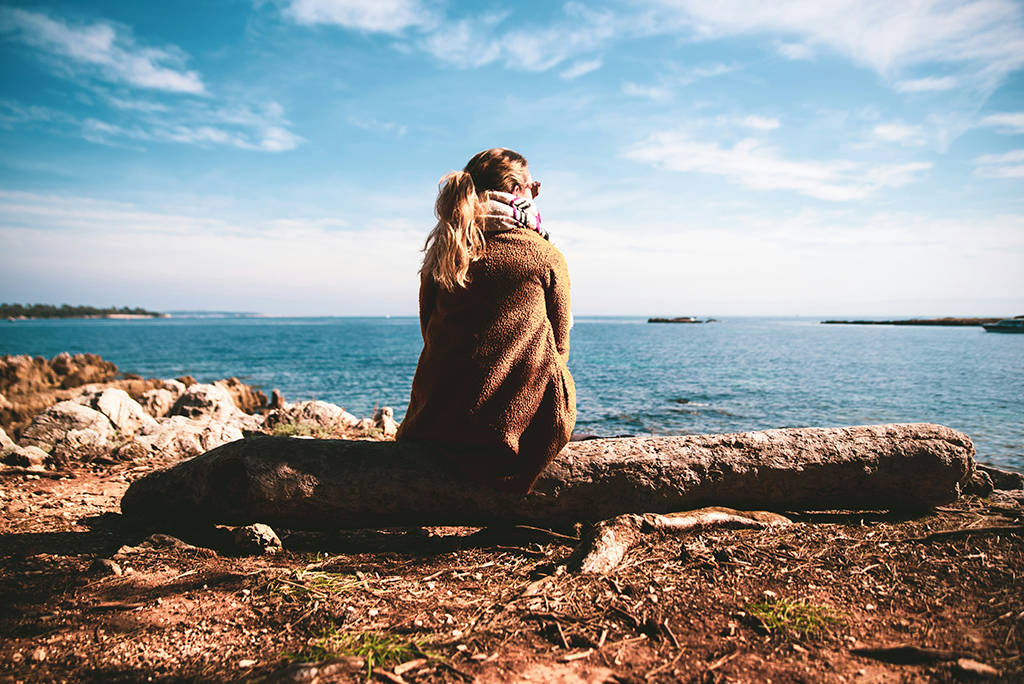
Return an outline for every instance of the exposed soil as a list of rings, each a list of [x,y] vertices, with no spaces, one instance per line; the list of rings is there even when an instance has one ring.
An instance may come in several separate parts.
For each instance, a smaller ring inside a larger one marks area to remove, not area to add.
[[[799,524],[770,531],[707,531],[682,537],[656,536],[606,576],[569,575],[558,569],[572,549],[564,540],[530,531],[426,528],[323,534],[279,532],[286,551],[271,556],[241,556],[229,528],[189,531],[148,527],[119,515],[119,501],[128,484],[162,463],[89,466],[60,473],[6,475],[0,483],[0,682],[360,682],[368,679],[365,661],[335,657],[352,653],[347,640],[367,634],[409,645],[404,654],[373,669],[374,680],[392,682],[785,682],[830,683],[953,682],[979,677],[1001,682],[1023,682],[1024,604],[1022,510],[971,498],[913,520],[880,513],[791,515]],[[768,630],[752,604],[789,605],[791,622]],[[821,610],[810,634],[796,632],[801,602]],[[915,646],[868,657],[854,650],[898,645]],[[976,531],[915,541],[941,530]]]

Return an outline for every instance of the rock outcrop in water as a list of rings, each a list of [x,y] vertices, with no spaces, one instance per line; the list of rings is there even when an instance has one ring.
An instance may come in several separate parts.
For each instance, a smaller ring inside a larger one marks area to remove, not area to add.
[[[911,424],[831,428],[785,429],[727,435],[610,439],[570,443],[541,475],[532,494],[522,496],[490,490],[475,483],[423,445],[407,442],[365,442],[255,437],[231,443],[189,461],[134,481],[122,500],[122,512],[162,521],[246,525],[259,522],[291,529],[374,528],[392,526],[522,524],[559,527],[631,513],[666,513],[710,505],[773,510],[921,509],[953,501],[974,471],[973,445],[967,436],[941,425]]]

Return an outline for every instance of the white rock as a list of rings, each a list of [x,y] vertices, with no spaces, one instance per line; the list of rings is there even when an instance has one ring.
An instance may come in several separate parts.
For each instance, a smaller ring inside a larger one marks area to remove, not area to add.
[[[393,437],[397,434],[398,425],[394,420],[394,413],[392,407],[383,407],[377,411],[374,417],[374,426],[382,431],[383,435],[389,437]]]
[[[10,439],[1,426],[0,428],[0,452],[15,449],[17,445]]]
[[[49,455],[45,451],[34,446],[19,447],[15,446],[13,450],[9,451],[4,457],[3,461],[9,465],[25,467],[41,467],[46,461]]]
[[[122,434],[132,434],[144,427],[152,426],[156,424],[154,417],[150,416],[139,403],[134,400],[123,389],[105,388],[95,399],[93,407],[105,415]]]
[[[244,438],[242,432],[236,427],[228,424],[194,421],[181,416],[175,416],[159,420],[157,425],[145,429],[135,437],[135,442],[145,447],[155,454],[180,459],[190,458],[229,442]]]
[[[238,528],[235,534],[235,542],[241,548],[266,554],[275,554],[283,549],[282,542],[270,526],[260,523]]]
[[[147,391],[143,394],[140,400],[140,404],[147,413],[155,419],[164,417],[169,412],[177,397],[169,390],[164,388],[158,388]]]
[[[243,434],[236,426],[225,424],[210,424],[203,428],[199,436],[201,446],[205,452],[213,449],[229,442],[240,440],[244,438]]]
[[[229,391],[224,386],[197,383],[187,388],[174,404],[170,412],[170,416],[182,416],[195,420],[207,422],[223,422],[242,413],[237,407]]]
[[[100,412],[72,401],[63,401],[38,414],[23,435],[21,442],[23,446],[52,446],[64,440],[69,431],[84,430],[93,430],[104,440],[109,439],[113,432],[113,428],[108,418]]]
[[[225,424],[236,428],[242,431],[255,432],[260,432],[265,422],[265,417],[261,414],[247,414],[243,412],[239,413],[227,421]]]
[[[315,400],[296,403],[286,410],[279,412],[279,423],[299,423],[329,427],[339,425],[345,427],[351,427],[358,423],[358,419],[337,405],[323,401]]]
[[[176,400],[185,392],[187,388],[185,384],[177,380],[171,379],[162,380],[163,387],[162,388],[171,392],[174,400]]]

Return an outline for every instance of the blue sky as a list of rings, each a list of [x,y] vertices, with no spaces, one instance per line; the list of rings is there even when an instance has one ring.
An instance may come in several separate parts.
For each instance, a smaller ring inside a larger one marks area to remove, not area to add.
[[[251,311],[287,315],[414,315],[421,246],[430,227],[438,179],[482,149],[501,145],[523,152],[544,189],[538,202],[546,225],[570,264],[576,315],[1016,315],[1024,307],[1024,2],[1001,0],[780,2],[660,0],[490,3],[423,0],[181,0],[168,4],[89,0],[41,3],[5,0],[0,18],[0,301]]]

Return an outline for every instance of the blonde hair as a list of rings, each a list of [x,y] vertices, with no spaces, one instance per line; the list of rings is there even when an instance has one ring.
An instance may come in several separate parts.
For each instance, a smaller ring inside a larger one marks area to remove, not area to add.
[[[451,172],[440,179],[435,211],[438,222],[427,237],[424,248],[425,255],[420,274],[431,276],[443,289],[453,290],[457,287],[465,287],[470,280],[468,273],[471,263],[482,256],[486,248],[482,217],[486,214],[487,191],[512,192],[516,186],[525,187],[528,181],[527,160],[521,155],[505,148],[494,148],[479,153],[470,160],[462,171]]]

